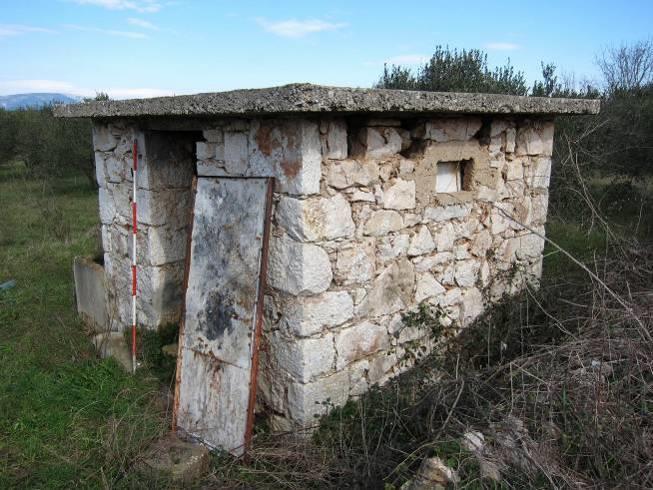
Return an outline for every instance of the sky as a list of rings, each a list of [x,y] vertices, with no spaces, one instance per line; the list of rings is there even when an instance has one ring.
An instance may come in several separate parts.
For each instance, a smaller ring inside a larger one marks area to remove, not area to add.
[[[116,0],[0,0],[0,95],[34,92],[55,92],[85,96],[105,91],[113,98],[145,97],[263,87],[301,82],[340,86],[369,87],[379,78],[384,62],[415,66],[429,58],[437,44],[458,48],[479,48],[487,52],[490,65],[503,64],[508,60],[532,82],[540,73],[540,62],[554,62],[561,73],[580,79],[599,79],[594,57],[608,47],[653,37],[653,0],[614,1],[546,0],[530,1],[496,0],[401,1],[333,0],[326,1]]]

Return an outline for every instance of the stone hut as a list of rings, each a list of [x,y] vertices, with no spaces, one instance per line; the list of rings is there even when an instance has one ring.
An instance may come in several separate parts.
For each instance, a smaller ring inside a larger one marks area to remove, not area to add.
[[[599,101],[493,95],[341,88],[302,84],[271,88],[140,100],[93,102],[57,108],[58,117],[92,117],[104,257],[103,298],[105,317],[95,321],[117,332],[131,325],[131,233],[132,151],[134,139],[138,144],[138,325],[153,329],[172,322],[184,324],[180,348],[177,424],[206,441],[235,452],[255,405],[248,398],[257,383],[256,410],[268,415],[272,428],[283,430],[314,424],[314,416],[394,377],[412,364],[414,351],[429,352],[437,341],[425,330],[403,323],[403,315],[426,303],[434,309],[442,326],[454,332],[472,322],[489,304],[538,280],[541,273],[555,115],[598,113]],[[228,424],[233,415],[248,412],[250,416],[225,437],[203,432],[202,427]],[[262,333],[258,345],[254,325],[256,316],[262,318]],[[252,361],[260,350],[258,373]]]

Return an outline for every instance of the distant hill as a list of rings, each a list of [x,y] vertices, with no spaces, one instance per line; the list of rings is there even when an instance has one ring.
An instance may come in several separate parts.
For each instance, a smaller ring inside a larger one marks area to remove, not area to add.
[[[83,98],[57,93],[29,93],[25,94],[17,94],[0,96],[0,108],[8,110],[12,110],[29,107],[39,107],[53,103],[60,103],[67,104],[80,102]]]

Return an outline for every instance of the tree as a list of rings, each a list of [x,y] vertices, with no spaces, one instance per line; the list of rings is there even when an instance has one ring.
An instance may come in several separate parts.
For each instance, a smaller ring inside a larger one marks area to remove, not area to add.
[[[647,40],[637,42],[631,45],[623,44],[619,47],[606,49],[596,60],[603,75],[608,94],[631,93],[653,84],[653,41]]]
[[[382,88],[453,92],[474,92],[497,93],[517,95],[526,95],[528,91],[523,72],[515,70],[509,61],[503,66],[490,69],[487,62],[487,55],[478,49],[464,50],[452,49],[438,45],[429,61],[415,71],[408,68],[395,65],[389,67],[385,65],[382,74],[375,87]]]

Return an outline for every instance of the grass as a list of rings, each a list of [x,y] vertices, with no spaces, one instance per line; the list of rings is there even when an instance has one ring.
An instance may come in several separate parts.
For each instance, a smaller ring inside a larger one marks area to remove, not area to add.
[[[85,178],[75,175],[51,179],[46,182],[30,179],[20,162],[0,166],[0,283],[13,279],[17,286],[0,292],[0,401],[0,487],[70,488],[74,486],[98,487],[127,485],[129,480],[125,478],[133,456],[150,440],[165,429],[165,420],[158,396],[158,382],[150,378],[128,376],[111,360],[99,360],[74,309],[72,258],[77,255],[94,255],[97,251],[97,195]]]
[[[444,356],[434,356],[393,382],[331,413],[311,440],[271,435],[259,427],[248,465],[220,453],[213,456],[212,471],[201,484],[218,488],[323,488],[327,487],[398,488],[413,476],[422,458],[436,455],[458,470],[465,488],[498,488],[568,486],[573,484],[641,486],[649,482],[651,414],[650,346],[638,344],[633,323],[574,263],[550,245],[546,245],[543,289],[503,303],[463,333]],[[72,260],[75,255],[94,255],[98,253],[96,192],[82,176],[57,177],[45,182],[29,178],[21,163],[0,165],[0,283],[13,279],[17,286],[0,294],[0,488],[129,488],[149,485],[131,469],[148,444],[169,427],[160,393],[172,378],[174,363],[161,355],[161,345],[174,341],[176,329],[172,324],[158,335],[147,333],[140,340],[148,367],[139,378],[125,374],[113,360],[99,360],[74,310]],[[603,227],[561,218],[549,220],[546,235],[582,261],[604,267],[596,270],[616,291],[632,300],[650,326],[650,313],[638,303],[650,289],[651,258],[642,253],[636,269],[613,254],[615,236],[629,236],[637,223],[637,234],[650,237],[650,212],[641,219],[641,205],[629,208],[627,202],[619,206],[621,221],[610,233]],[[535,456],[536,468],[510,462],[501,467],[505,481],[497,485],[483,478],[478,459],[460,443],[462,434],[469,429],[482,430],[499,461],[505,449],[500,446],[512,416],[525,420],[520,445]],[[571,373],[608,352],[616,374],[600,383],[579,382]],[[547,448],[555,450],[556,458],[539,457]],[[543,429],[553,424],[557,431],[554,438]]]

